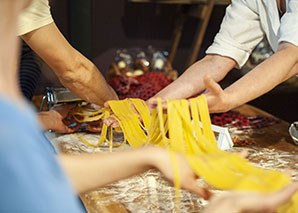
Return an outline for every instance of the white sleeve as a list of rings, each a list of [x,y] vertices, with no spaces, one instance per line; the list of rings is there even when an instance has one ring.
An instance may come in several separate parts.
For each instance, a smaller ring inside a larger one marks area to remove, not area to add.
[[[20,15],[19,18],[18,31],[18,35],[23,35],[37,29],[47,25],[53,22],[52,16],[51,15],[50,8],[48,0],[33,0],[30,6],[23,11]]]
[[[264,36],[264,33],[261,26],[258,13],[254,11],[247,5],[246,1],[242,0],[233,0],[230,6],[227,7],[225,16],[221,24],[220,30],[217,34],[212,45],[207,49],[206,54],[216,54],[229,57],[234,59],[237,63],[237,67],[240,68],[245,64],[255,46],[261,41]]]
[[[279,33],[280,33],[279,38],[279,43],[285,41],[293,44],[294,45],[298,46],[298,0],[289,0],[289,2],[287,6],[287,10],[285,14],[283,16],[281,20],[280,30]]]

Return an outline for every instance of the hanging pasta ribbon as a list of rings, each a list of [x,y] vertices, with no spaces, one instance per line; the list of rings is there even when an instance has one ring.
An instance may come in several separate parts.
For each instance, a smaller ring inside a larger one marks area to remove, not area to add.
[[[179,196],[180,180],[177,160],[175,156],[175,151],[183,154],[196,174],[202,178],[209,184],[219,189],[227,190],[232,189],[237,190],[254,191],[268,193],[277,191],[292,181],[286,174],[278,171],[262,169],[254,166],[246,160],[242,158],[237,154],[232,154],[222,151],[217,147],[217,143],[213,132],[211,128],[211,124],[206,97],[203,95],[196,98],[190,99],[188,104],[187,100],[167,100],[167,113],[164,113],[162,108],[161,99],[158,99],[158,105],[157,109],[153,109],[151,115],[145,102],[139,99],[127,99],[119,101],[109,101],[108,103],[115,117],[118,121],[126,139],[131,146],[136,148],[148,144],[152,144],[170,149],[170,154],[174,169],[175,178],[174,182],[176,187],[176,197]],[[296,193],[290,202],[279,208],[277,212],[285,212],[287,213],[298,212],[298,193]],[[104,126],[100,141],[106,140],[106,131]]]
[[[99,110],[87,109],[80,106],[78,106],[74,112],[70,113],[70,117],[71,115],[77,122],[81,123],[97,121],[101,119],[105,119],[109,117],[110,117],[110,110],[108,109],[103,108]],[[107,125],[104,124],[101,131],[101,136],[97,144],[95,144],[95,145],[89,142],[84,138],[83,137],[72,134],[70,135],[78,138],[86,144],[90,146],[95,148],[98,147],[103,144],[103,142],[107,141],[111,143],[112,145],[112,139],[111,137],[111,141],[108,141],[106,137],[107,132],[108,128]],[[112,134],[112,129],[111,131],[111,136]]]

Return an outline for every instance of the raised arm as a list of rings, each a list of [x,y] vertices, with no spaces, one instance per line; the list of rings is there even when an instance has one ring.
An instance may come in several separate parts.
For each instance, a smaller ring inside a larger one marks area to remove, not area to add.
[[[113,89],[109,86],[100,72],[95,65],[71,46],[61,33],[54,22],[50,24],[28,33],[22,36],[26,43],[50,66],[56,74],[63,85],[68,88],[79,97],[89,102],[103,106],[105,101],[119,99]]]

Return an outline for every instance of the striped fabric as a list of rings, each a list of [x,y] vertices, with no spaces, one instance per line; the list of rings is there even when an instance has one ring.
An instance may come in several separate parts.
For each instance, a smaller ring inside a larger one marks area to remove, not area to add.
[[[33,50],[24,42],[23,41],[22,46],[19,73],[19,79],[21,90],[24,96],[30,101],[31,101],[35,91],[37,83],[40,77],[41,73],[39,65],[36,62]]]

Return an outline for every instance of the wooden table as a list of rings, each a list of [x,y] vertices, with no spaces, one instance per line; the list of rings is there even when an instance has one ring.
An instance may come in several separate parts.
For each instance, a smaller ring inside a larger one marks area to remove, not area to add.
[[[158,172],[154,171],[150,171],[132,178],[127,179],[92,192],[80,195],[84,203],[88,212],[115,212],[119,213],[124,212],[145,212],[158,212],[169,212],[169,209],[174,208],[174,192],[172,187],[162,178]],[[239,133],[240,137],[245,136],[256,141],[256,144],[248,147],[250,155],[248,159],[261,167],[275,169],[277,168],[282,170],[288,168],[293,171],[293,179],[298,181],[298,168],[296,164],[298,161],[298,146],[293,144],[288,132],[289,123],[283,121],[272,126],[264,128],[254,132]],[[200,212],[207,203],[202,199],[183,191],[181,201],[182,208],[181,212]],[[235,109],[243,114],[267,116],[272,117],[270,114],[249,105],[244,105]],[[69,148],[63,151],[67,152],[81,151],[79,146],[73,147],[69,146]],[[244,147],[233,148],[234,151],[240,151]],[[197,183],[204,185],[201,180]],[[215,190],[214,193],[222,193],[219,191]],[[89,151],[93,149],[88,147]],[[66,139],[61,138],[62,141]]]
[[[281,122],[272,126],[268,127],[262,129],[263,133],[264,134],[254,134],[250,135],[250,138],[255,140],[257,142],[255,146],[260,147],[272,149],[277,149],[277,150],[293,152],[298,155],[298,146],[297,146],[293,143],[292,139],[289,134],[288,129],[290,125],[289,123],[282,120],[281,121]],[[278,119],[270,114],[258,108],[246,104],[235,109],[238,111],[242,113],[243,114],[253,115],[257,115],[271,117]]]

